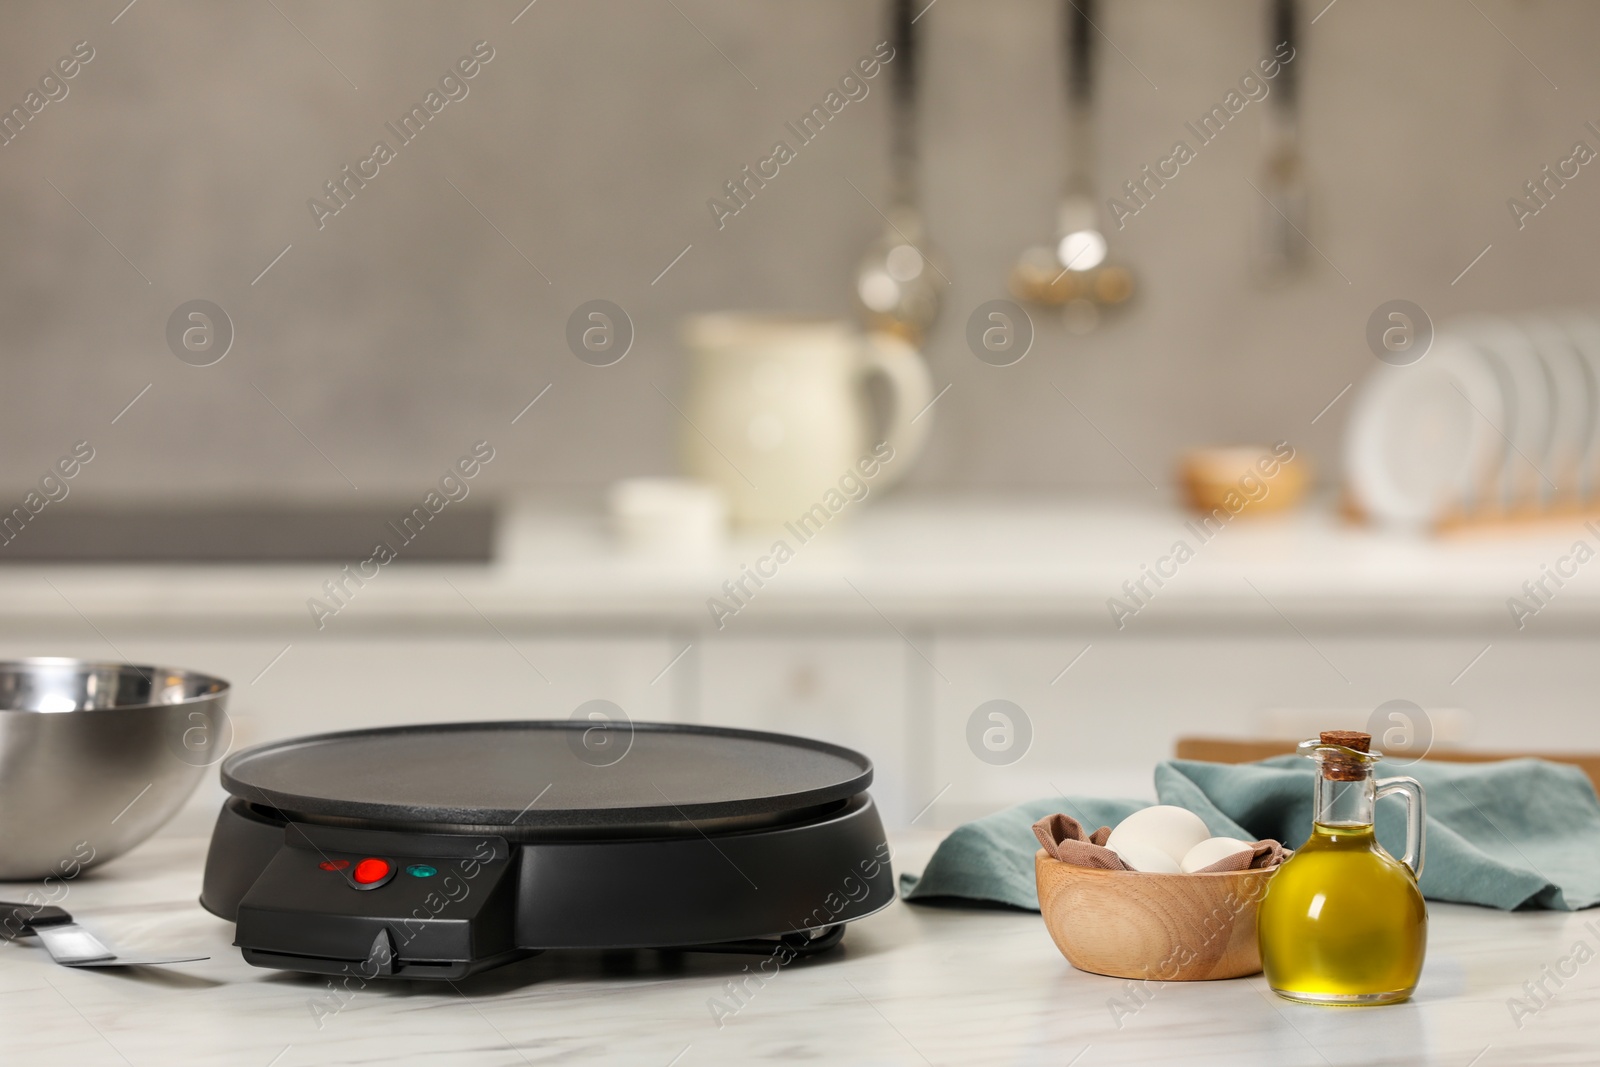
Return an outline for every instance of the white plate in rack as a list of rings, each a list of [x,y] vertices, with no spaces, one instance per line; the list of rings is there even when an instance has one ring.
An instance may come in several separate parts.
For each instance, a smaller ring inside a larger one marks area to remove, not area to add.
[[[1502,419],[1494,424],[1505,436],[1510,450],[1500,474],[1500,504],[1508,511],[1527,504],[1542,504],[1548,500],[1556,484],[1548,472],[1554,425],[1554,392],[1549,371],[1540,360],[1530,339],[1511,320],[1495,317],[1464,319],[1451,324],[1452,332],[1473,344],[1491,360],[1497,369],[1504,402]]]
[[[1377,365],[1364,383],[1355,401],[1345,437],[1345,463],[1349,488],[1362,511],[1380,524],[1414,529],[1428,526],[1455,510],[1474,511],[1506,462],[1508,441],[1500,431],[1505,405],[1501,382],[1492,363],[1477,347],[1442,332],[1425,358],[1408,366]]]
[[[1594,417],[1579,474],[1579,497],[1586,502],[1591,502],[1600,497],[1600,321],[1592,314],[1575,313],[1560,317],[1559,321],[1587,369],[1592,391]]]
[[[1531,315],[1519,323],[1530,340],[1537,356],[1547,370],[1554,400],[1547,473],[1559,487],[1559,496],[1566,498],[1580,497],[1585,481],[1585,469],[1597,424],[1595,371],[1578,349],[1571,334],[1552,318]]]

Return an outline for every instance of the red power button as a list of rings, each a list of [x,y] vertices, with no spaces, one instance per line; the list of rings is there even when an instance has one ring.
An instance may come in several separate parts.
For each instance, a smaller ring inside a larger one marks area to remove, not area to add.
[[[357,862],[353,872],[353,881],[362,888],[373,888],[389,880],[394,872],[393,865],[381,858],[369,857]]]

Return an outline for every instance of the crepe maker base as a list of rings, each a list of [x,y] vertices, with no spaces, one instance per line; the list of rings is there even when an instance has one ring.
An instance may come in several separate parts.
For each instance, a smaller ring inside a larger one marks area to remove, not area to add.
[[[894,881],[879,813],[867,791],[871,762],[849,749],[779,734],[668,724],[591,725],[566,721],[518,721],[389,728],[329,734],[258,746],[228,758],[221,773],[230,797],[219,814],[207,858],[201,905],[237,926],[235,943],[250,964],[305,972],[377,977],[455,979],[551,949],[664,949],[773,954],[781,960],[823,951],[840,942],[846,924],[893,903]]]

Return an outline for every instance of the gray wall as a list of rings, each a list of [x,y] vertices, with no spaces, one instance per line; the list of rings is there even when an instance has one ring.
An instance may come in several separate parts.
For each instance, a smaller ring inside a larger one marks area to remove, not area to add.
[[[882,78],[720,233],[704,202],[883,36],[876,3],[643,0],[541,0],[512,24],[525,0],[467,3],[138,3],[113,22],[125,0],[8,3],[0,46],[0,101],[11,107],[75,40],[89,39],[97,55],[0,155],[1,454],[7,491],[19,491],[81,437],[98,449],[74,490],[91,495],[350,495],[335,465],[367,494],[413,495],[477,437],[501,449],[486,486],[572,488],[671,468],[676,416],[654,389],[683,390],[675,323],[686,311],[734,307],[850,315],[852,265],[881,222],[846,179],[881,203],[886,190],[886,80]],[[1301,68],[1319,249],[1308,277],[1273,293],[1252,285],[1245,255],[1260,201],[1245,180],[1259,167],[1260,105],[1253,105],[1116,239],[1143,287],[1138,308],[1089,338],[1042,318],[1033,354],[1012,369],[986,367],[967,353],[961,327],[973,306],[1000,294],[1015,252],[1051,230],[1061,157],[1057,5],[1046,0],[941,0],[926,15],[925,210],[952,279],[947,314],[927,349],[942,398],[932,443],[912,483],[923,488],[1144,488],[1140,476],[1049,387],[1055,382],[1151,477],[1164,484],[1175,452],[1190,442],[1286,437],[1331,470],[1348,398],[1313,427],[1310,418],[1374,362],[1361,337],[1368,312],[1390,297],[1413,298],[1436,315],[1582,303],[1592,294],[1598,173],[1585,172],[1520,233],[1504,204],[1543,165],[1564,157],[1600,109],[1600,7],[1582,2],[1337,2],[1307,33]],[[1114,185],[1157,157],[1266,50],[1260,3],[1107,0],[1101,25],[1120,51],[1104,51],[1101,179]],[[481,38],[496,58],[342,213],[318,231],[305,204]],[[596,296],[622,303],[639,329],[630,357],[606,370],[578,363],[562,339],[569,311]],[[177,304],[200,296],[222,304],[237,325],[234,350],[214,367],[188,367],[166,350],[164,323]],[[510,418],[550,382],[551,392],[513,427]],[[1494,249],[1455,286],[1450,281],[1491,241]],[[690,242],[694,248],[656,284],[650,281]],[[153,387],[113,426],[112,417],[150,383]],[[289,243],[293,247],[256,285],[250,282]]]

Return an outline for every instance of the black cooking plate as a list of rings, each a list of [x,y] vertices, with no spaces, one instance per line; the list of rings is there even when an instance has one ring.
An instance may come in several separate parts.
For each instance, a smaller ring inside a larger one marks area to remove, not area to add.
[[[591,722],[558,720],[439,724],[330,733],[253,747],[223,762],[222,785],[241,800],[295,815],[405,824],[443,824],[571,831],[625,827],[638,830],[667,825],[774,815],[844,801],[868,789],[873,766],[863,755],[830,744],[771,733],[689,725],[612,723],[597,735]]]

